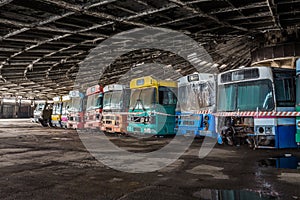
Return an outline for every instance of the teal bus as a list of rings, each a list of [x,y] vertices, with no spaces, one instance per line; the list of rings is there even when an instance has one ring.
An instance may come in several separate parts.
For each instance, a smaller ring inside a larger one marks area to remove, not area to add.
[[[177,89],[177,82],[173,81],[167,81],[157,80],[150,76],[134,79],[130,83],[131,95],[130,100],[130,104],[128,117],[128,121],[127,132],[130,134],[140,134],[163,135],[175,135],[174,127],[175,129],[175,112],[177,101],[176,93]]]

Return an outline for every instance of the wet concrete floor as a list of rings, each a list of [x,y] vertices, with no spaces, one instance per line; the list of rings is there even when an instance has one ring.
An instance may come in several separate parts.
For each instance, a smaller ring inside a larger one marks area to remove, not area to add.
[[[198,155],[203,139],[196,139],[184,154],[175,162],[169,166],[153,172],[145,173],[130,173],[122,172],[112,169],[95,159],[86,149],[75,130],[45,128],[35,123],[31,123],[29,119],[21,120],[2,120],[0,122],[0,199],[106,199],[162,199],[166,200],[189,199],[228,199],[232,200],[241,199],[300,199],[300,168],[294,167],[281,167],[280,163],[289,164],[288,160],[284,159],[284,154],[290,154],[294,158],[293,166],[296,158],[300,158],[300,149],[270,150],[263,149],[251,150],[247,146],[233,147],[218,145],[204,158],[200,159]],[[110,135],[109,139],[115,144],[129,151],[136,152],[150,152],[161,148],[170,142],[173,138],[153,138],[141,141],[130,137]],[[87,133],[85,137],[92,137],[93,133]],[[276,158],[283,158],[278,163]],[[100,137],[108,137],[104,135]]]

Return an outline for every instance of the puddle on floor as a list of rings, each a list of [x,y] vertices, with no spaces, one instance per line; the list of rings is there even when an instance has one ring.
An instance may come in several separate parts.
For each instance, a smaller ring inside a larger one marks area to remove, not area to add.
[[[275,200],[279,199],[279,197],[273,196],[268,195],[255,192],[251,191],[243,190],[223,190],[207,189],[203,189],[201,190],[196,192],[192,195],[195,197],[202,200]]]
[[[287,169],[296,169],[300,170],[300,158],[299,158],[295,156],[283,156],[281,157],[274,157],[258,161],[260,167],[270,168]]]

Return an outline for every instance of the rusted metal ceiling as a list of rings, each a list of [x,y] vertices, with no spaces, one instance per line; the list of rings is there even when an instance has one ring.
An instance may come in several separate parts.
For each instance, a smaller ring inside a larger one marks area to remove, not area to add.
[[[148,27],[162,27],[182,32],[194,39],[205,47],[221,71],[238,67],[242,65],[249,65],[251,61],[251,52],[258,47],[298,39],[300,16],[300,0],[256,0],[252,1],[226,0],[215,1],[211,0],[0,0],[0,96],[18,96],[44,98],[50,98],[59,94],[63,94],[72,89],[79,65],[85,58],[91,50],[106,39],[118,33],[135,28]],[[172,65],[183,74],[191,73],[192,71],[188,63],[172,53],[149,49],[144,49],[140,51],[135,51],[122,56],[106,70],[102,83],[107,84],[117,81],[120,76],[140,62],[153,62]]]

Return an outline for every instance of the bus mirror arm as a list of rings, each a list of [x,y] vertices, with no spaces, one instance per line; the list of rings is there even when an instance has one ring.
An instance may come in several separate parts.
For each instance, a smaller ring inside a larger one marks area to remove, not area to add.
[[[271,92],[269,92],[266,96],[263,104],[263,108],[268,109],[269,107],[269,102],[270,104],[269,100],[271,100],[273,96]]]

